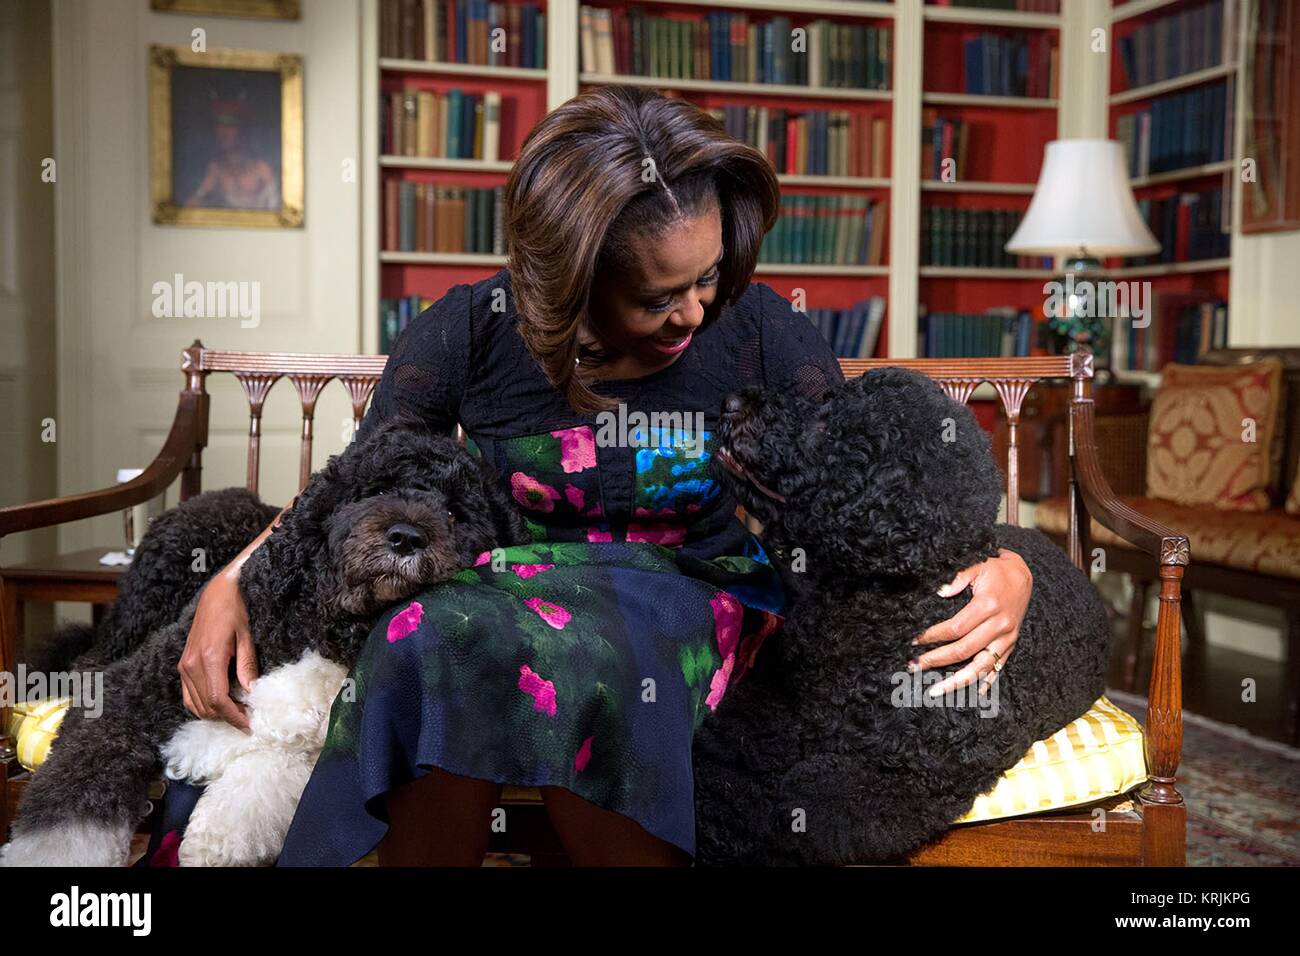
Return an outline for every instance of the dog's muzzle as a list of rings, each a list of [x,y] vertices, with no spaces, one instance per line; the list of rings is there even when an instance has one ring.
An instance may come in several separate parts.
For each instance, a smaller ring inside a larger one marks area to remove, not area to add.
[[[745,466],[738,461],[727,447],[723,446],[718,448],[715,454],[720,464],[735,476],[748,484],[764,496],[783,504],[786,502],[786,498],[778,492],[769,488],[753,476]]]

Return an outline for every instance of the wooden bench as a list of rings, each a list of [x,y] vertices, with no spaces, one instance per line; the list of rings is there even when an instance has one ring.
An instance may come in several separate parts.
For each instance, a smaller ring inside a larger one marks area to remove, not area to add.
[[[1160,580],[1160,606],[1146,720],[1146,749],[1149,778],[1133,799],[1114,798],[1101,804],[1108,812],[1104,832],[1094,826],[1093,808],[954,827],[946,836],[910,857],[909,863],[951,865],[1183,865],[1185,849],[1185,809],[1176,782],[1182,739],[1180,636],[1181,579],[1189,560],[1188,539],[1124,505],[1112,492],[1102,474],[1093,438],[1092,357],[1086,352],[1066,356],[1005,359],[918,360],[840,360],[847,377],[884,365],[912,368],[934,377],[956,401],[967,402],[980,382],[990,382],[1000,398],[1007,425],[1007,521],[1019,523],[1018,428],[1021,404],[1033,382],[1059,378],[1073,383],[1069,419],[1070,464],[1068,553],[1079,568],[1088,552],[1089,516],[1144,552],[1153,576]],[[137,479],[108,489],[0,509],[0,536],[120,511],[160,494],[179,477],[182,500],[200,492],[209,418],[208,375],[219,372],[233,375],[243,387],[250,408],[246,487],[258,488],[262,408],[271,387],[282,377],[294,384],[302,409],[299,486],[310,476],[314,409],[321,390],[337,378],[349,395],[355,420],[359,424],[387,357],[239,352],[209,350],[197,342],[182,352],[183,387],[172,426],[159,454]],[[503,799],[511,808],[509,842],[496,838],[493,847],[531,853],[536,862],[560,862],[563,856],[547,826],[537,791],[509,787]],[[8,737],[0,737],[1,824],[6,828],[24,778]],[[13,671],[16,634],[4,633],[0,642],[3,669]],[[0,568],[0,599],[7,586]]]

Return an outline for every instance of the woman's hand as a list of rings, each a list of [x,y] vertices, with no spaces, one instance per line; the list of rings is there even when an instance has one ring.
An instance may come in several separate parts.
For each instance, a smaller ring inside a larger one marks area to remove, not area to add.
[[[953,597],[971,586],[972,598],[956,615],[927,629],[914,643],[922,646],[936,644],[945,645],[913,659],[910,670],[942,667],[969,660],[963,668],[932,687],[928,693],[935,697],[985,678],[980,690],[986,690],[993,683],[1013,648],[1031,596],[1032,574],[1023,559],[1013,552],[1001,549],[998,556],[961,572],[938,593],[942,597]]]
[[[248,733],[249,722],[243,706],[231,698],[228,674],[230,659],[235,658],[237,679],[246,691],[257,676],[256,655],[245,607],[238,586],[238,565],[218,573],[206,586],[199,601],[178,668],[182,682],[184,706],[201,720],[219,718]]]

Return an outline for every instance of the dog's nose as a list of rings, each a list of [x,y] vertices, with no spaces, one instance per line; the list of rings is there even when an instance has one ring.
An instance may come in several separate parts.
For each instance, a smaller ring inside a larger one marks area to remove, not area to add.
[[[744,403],[741,397],[737,395],[730,395],[725,398],[723,405],[724,416],[734,416],[740,414],[743,408]]]
[[[420,530],[409,524],[400,523],[392,526],[388,529],[385,538],[391,551],[403,555],[425,548],[428,542],[426,537]]]

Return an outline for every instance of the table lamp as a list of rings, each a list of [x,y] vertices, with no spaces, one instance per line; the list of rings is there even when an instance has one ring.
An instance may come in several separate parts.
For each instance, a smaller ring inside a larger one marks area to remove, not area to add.
[[[1130,184],[1122,145],[1116,141],[1097,139],[1073,139],[1048,142],[1042,168],[1029,209],[1005,247],[1008,252],[1019,255],[1064,256],[1067,278],[1076,273],[1100,273],[1102,257],[1150,254],[1161,249],[1138,210]],[[1105,337],[1104,317],[1086,314],[1077,298],[1072,295],[1063,315],[1048,316],[1053,329],[1068,336],[1076,345],[1088,342],[1099,348]]]

